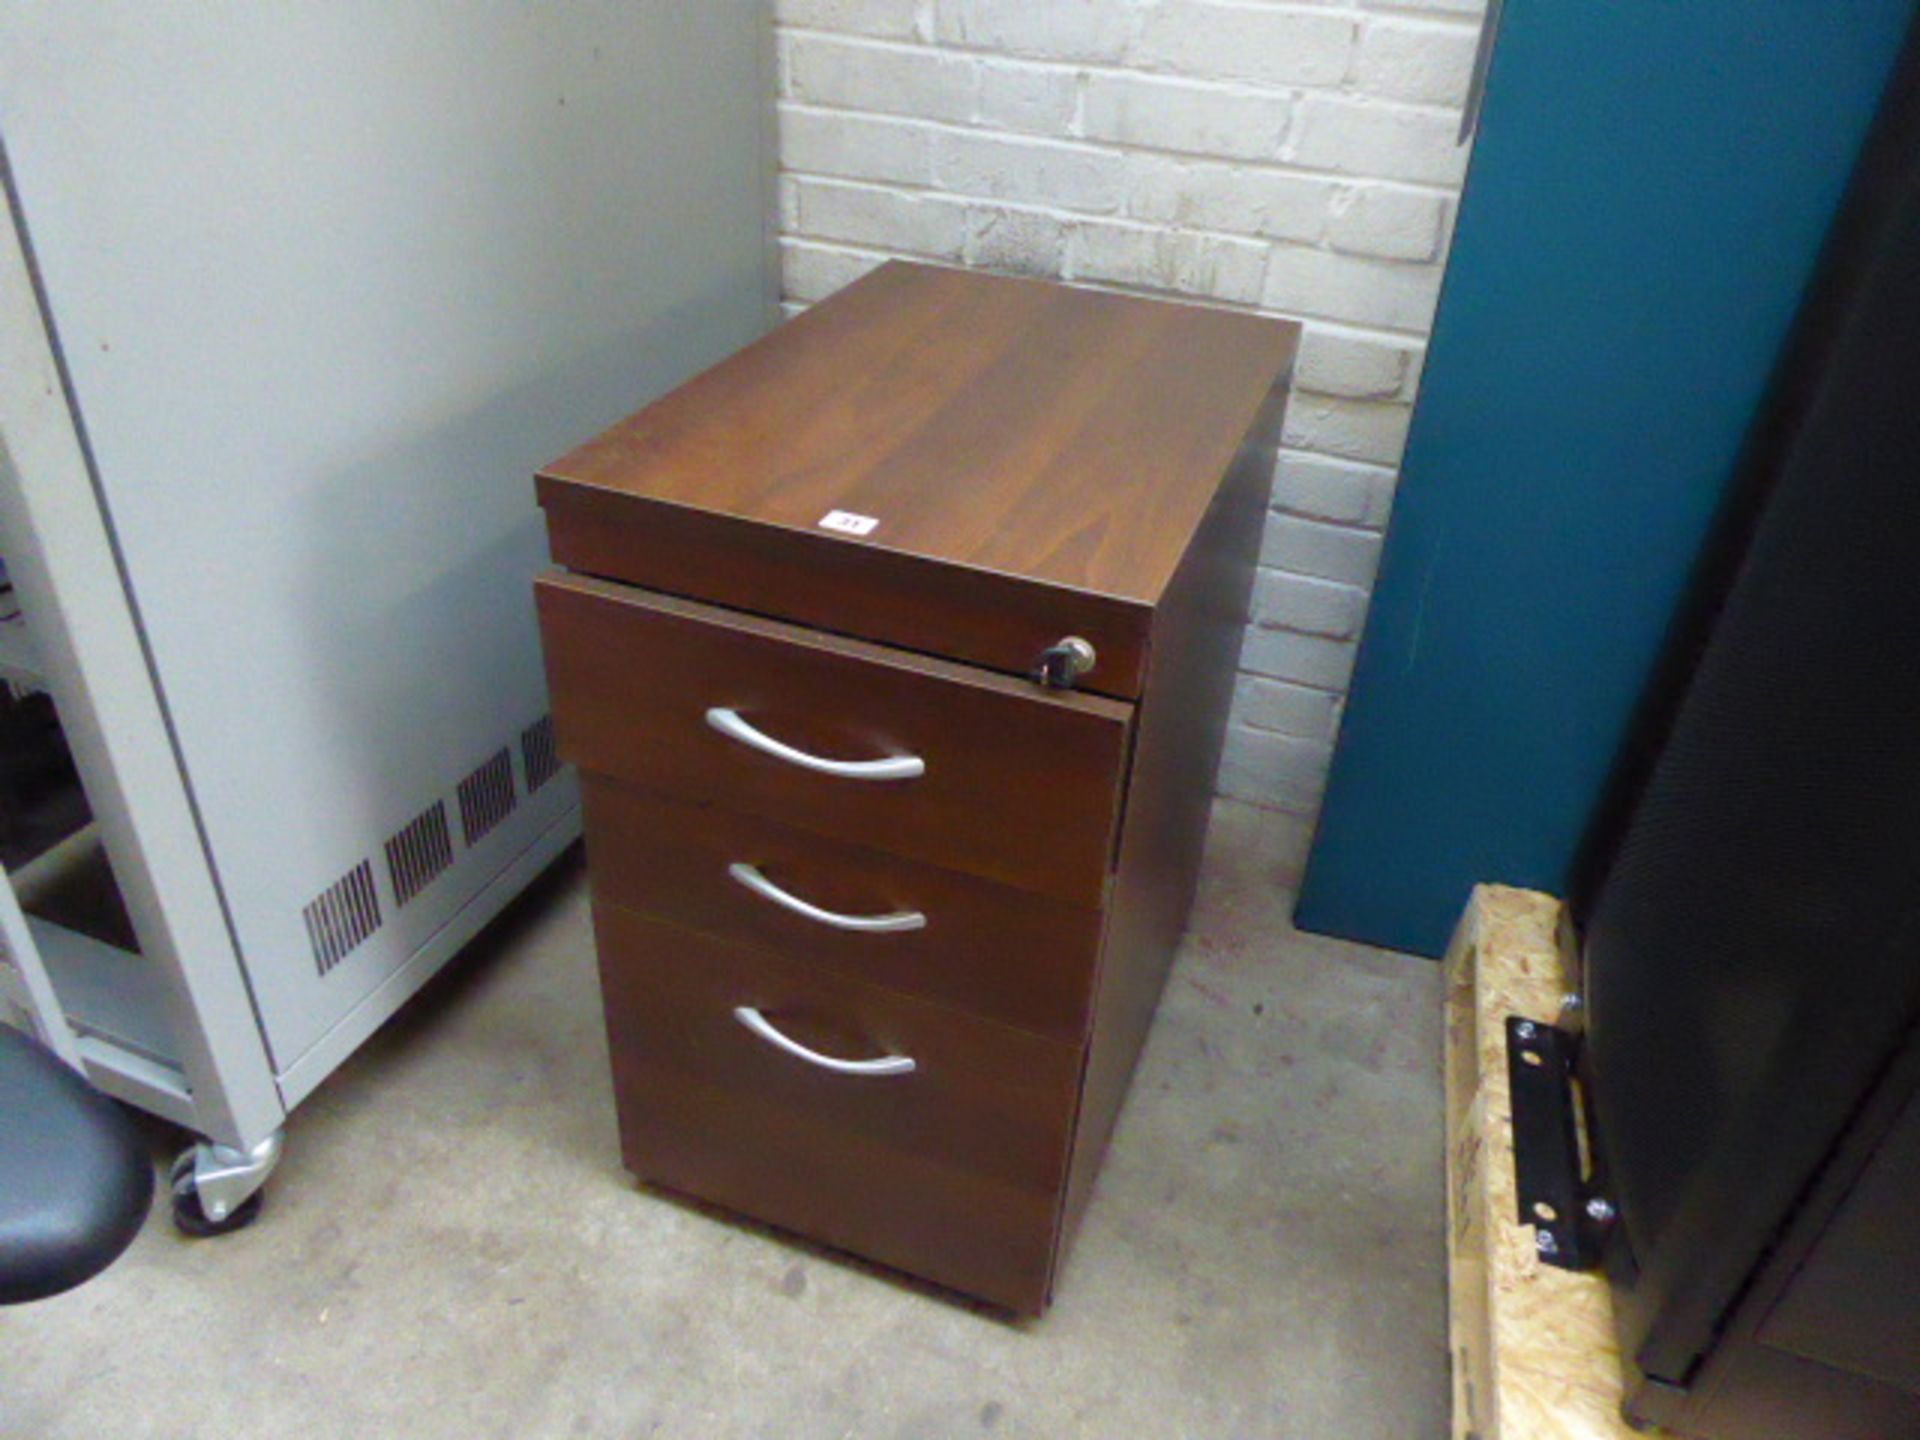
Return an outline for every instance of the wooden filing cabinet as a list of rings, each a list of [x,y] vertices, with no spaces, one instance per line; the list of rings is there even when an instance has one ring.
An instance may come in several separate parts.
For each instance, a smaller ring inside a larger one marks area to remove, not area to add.
[[[635,1175],[1025,1313],[1042,1311],[1115,1120],[1191,901],[1298,327],[1254,316],[893,262],[550,466],[537,480],[557,564],[537,593],[559,743],[583,777],[596,929],[625,1160]]]

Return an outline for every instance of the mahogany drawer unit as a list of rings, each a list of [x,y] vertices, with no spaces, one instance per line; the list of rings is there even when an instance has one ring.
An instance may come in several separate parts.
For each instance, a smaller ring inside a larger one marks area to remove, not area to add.
[[[636,1176],[1026,1314],[1044,1310],[1121,1104],[1191,904],[1298,328],[1242,313],[891,262],[543,470],[537,480],[557,569],[537,593],[560,752],[582,772],[595,921],[624,1157]]]

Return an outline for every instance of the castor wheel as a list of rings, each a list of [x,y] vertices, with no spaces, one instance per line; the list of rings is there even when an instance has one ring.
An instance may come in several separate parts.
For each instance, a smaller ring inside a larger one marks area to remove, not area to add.
[[[187,1237],[209,1238],[227,1234],[246,1227],[258,1217],[264,1203],[264,1190],[256,1190],[221,1219],[215,1220],[205,1211],[194,1176],[195,1150],[189,1149],[174,1161],[169,1173],[173,1218],[177,1229]]]

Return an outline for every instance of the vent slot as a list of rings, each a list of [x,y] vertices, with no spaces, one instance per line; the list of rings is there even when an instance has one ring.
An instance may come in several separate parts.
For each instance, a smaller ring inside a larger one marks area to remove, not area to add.
[[[381,926],[381,914],[370,861],[364,860],[305,907],[303,915],[318,973],[324,976]]]
[[[525,729],[520,738],[526,784],[529,795],[539,789],[559,772],[560,764],[555,741],[553,718],[549,714]]]
[[[503,747],[461,781],[458,790],[458,800],[465,842],[470,848],[516,809],[517,801],[509,750]]]
[[[396,907],[404,906],[453,863],[453,852],[446,805],[438,800],[385,842],[384,850]]]

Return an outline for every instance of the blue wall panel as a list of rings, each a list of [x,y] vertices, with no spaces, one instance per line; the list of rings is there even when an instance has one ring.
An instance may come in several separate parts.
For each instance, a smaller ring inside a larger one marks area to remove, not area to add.
[[[1472,884],[1481,879],[1560,889],[1752,420],[1914,8],[1910,0],[1508,0],[1454,248],[1353,691],[1297,915],[1302,926],[1432,955],[1442,949]]]

